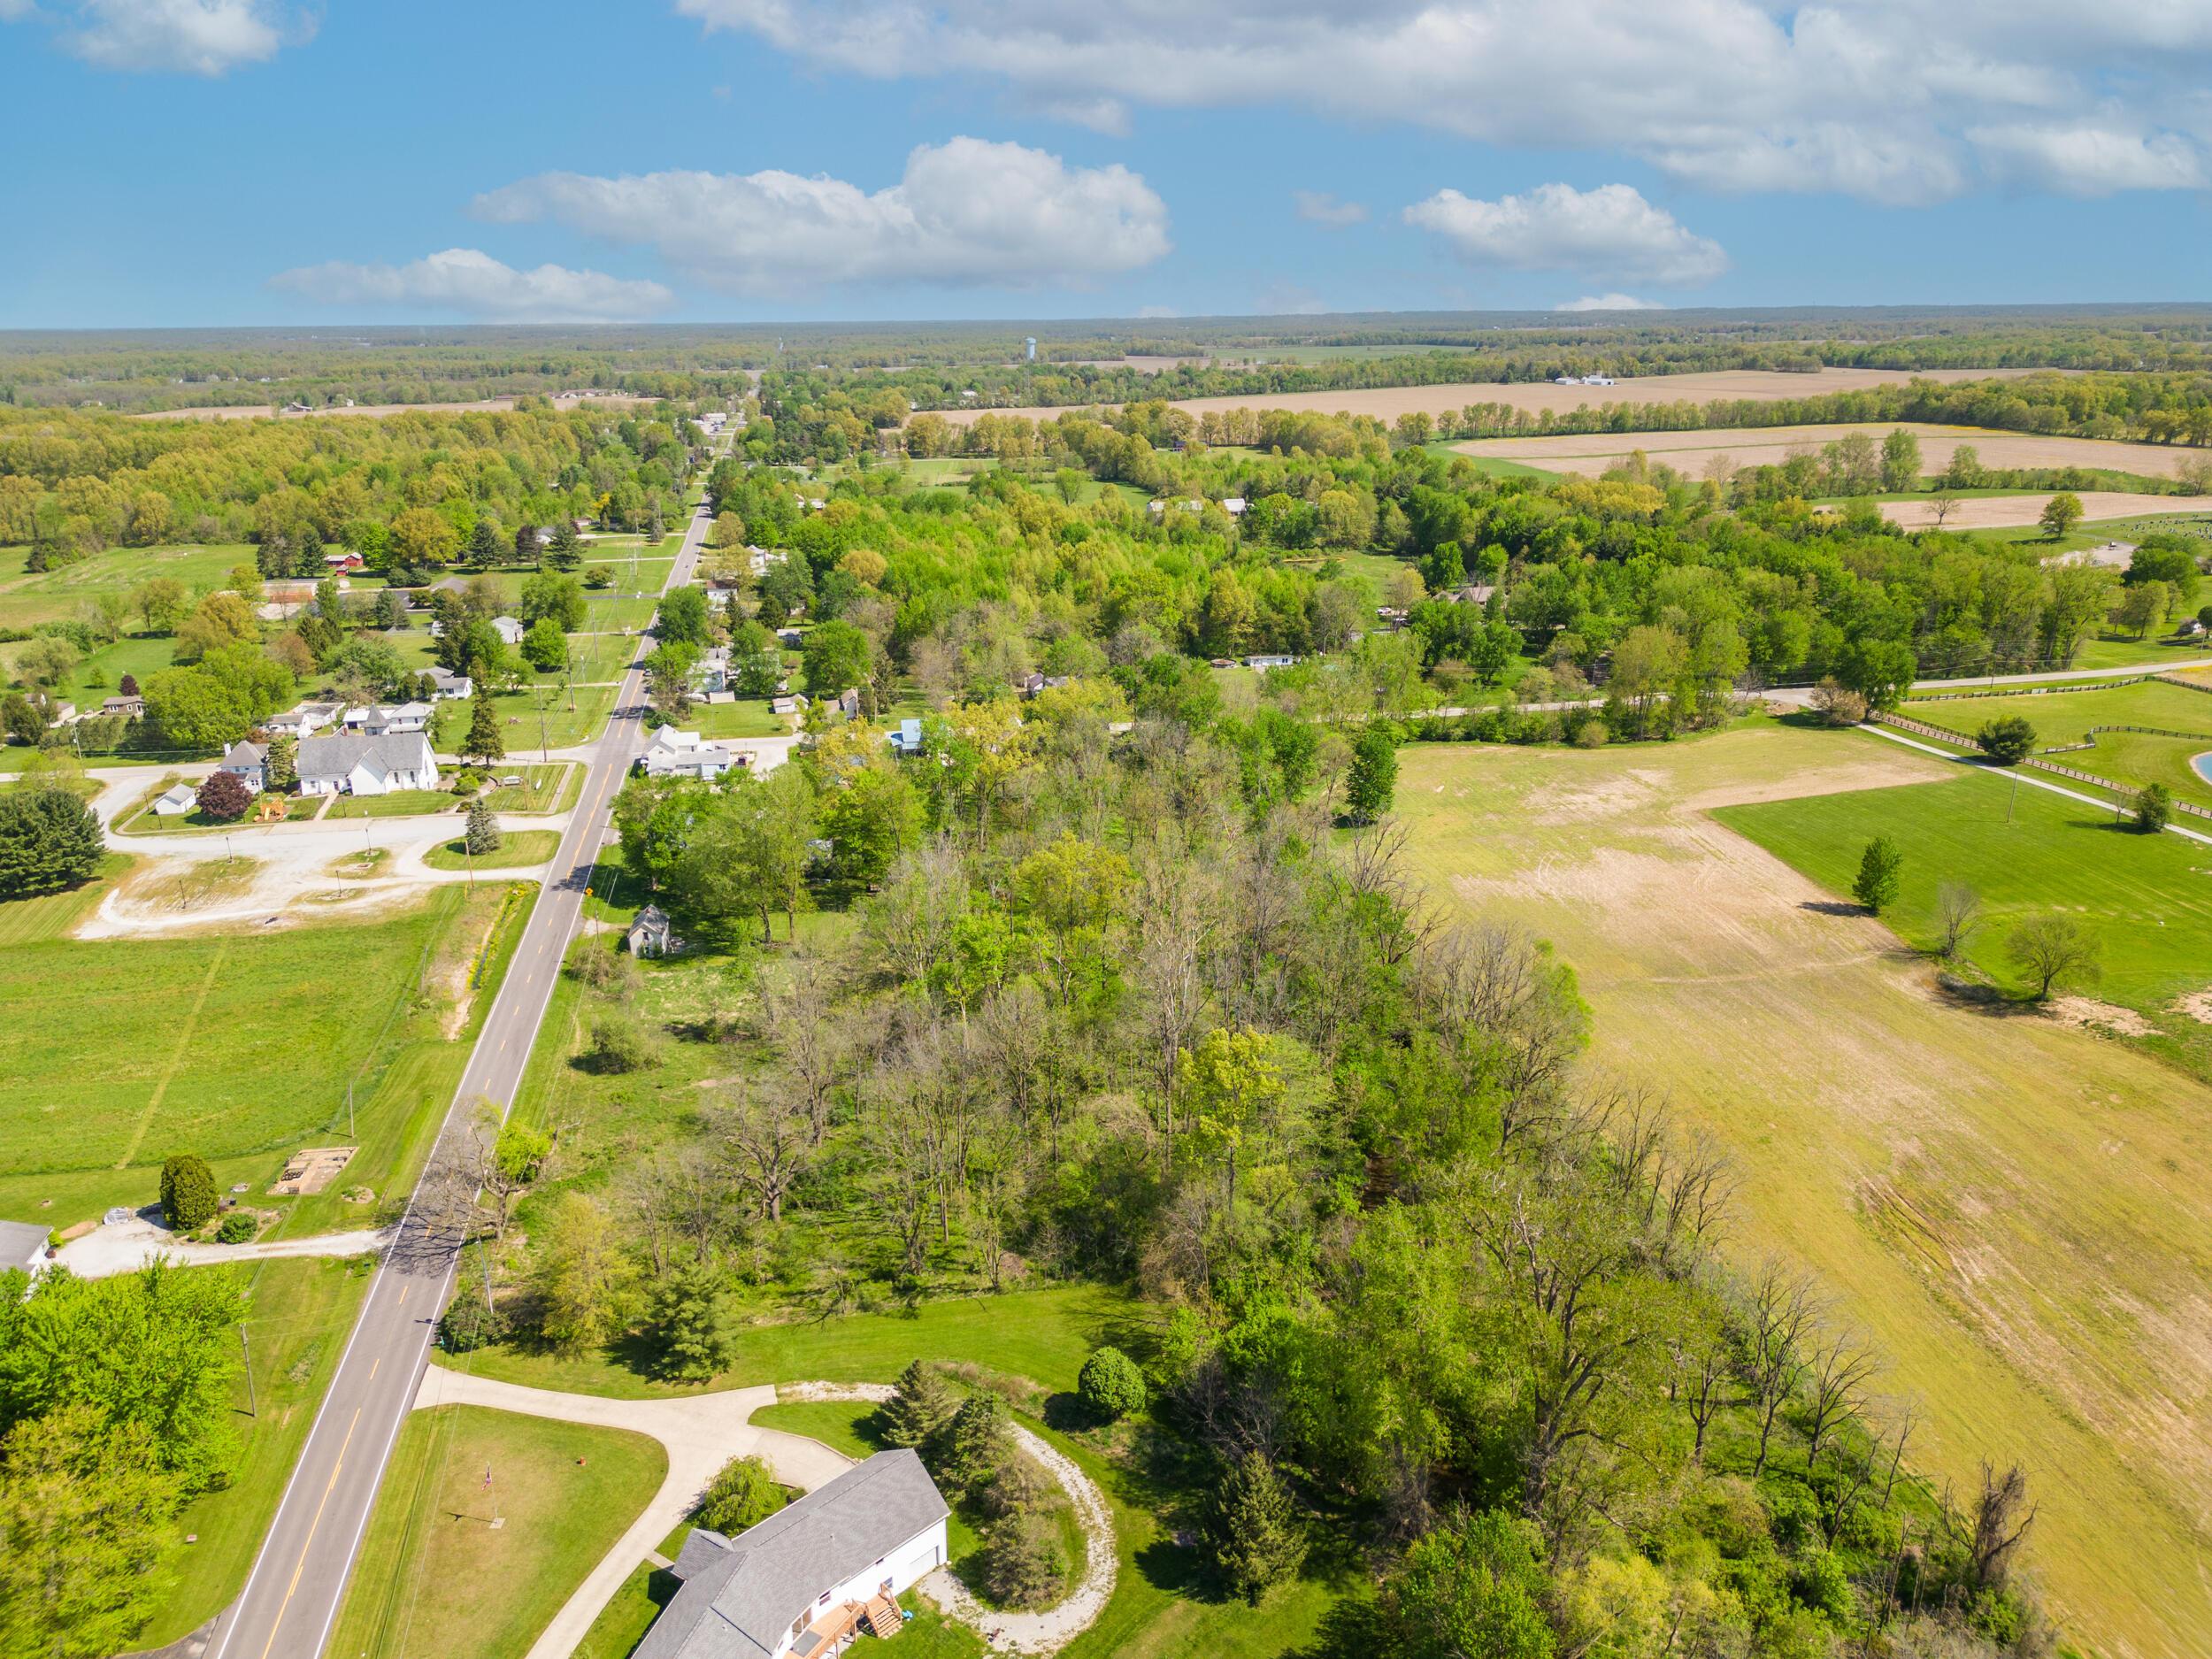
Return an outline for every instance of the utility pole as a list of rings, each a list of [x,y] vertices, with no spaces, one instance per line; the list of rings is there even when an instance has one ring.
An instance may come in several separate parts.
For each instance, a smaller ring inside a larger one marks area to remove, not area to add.
[[[248,1389],[250,1415],[257,1419],[257,1407],[253,1383],[249,1338],[246,1325],[242,1322],[239,1328]]]

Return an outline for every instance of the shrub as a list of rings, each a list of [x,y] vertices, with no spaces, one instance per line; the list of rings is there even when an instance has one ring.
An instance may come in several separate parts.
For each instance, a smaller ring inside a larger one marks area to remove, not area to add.
[[[1140,1410],[1145,1403],[1145,1384],[1137,1365],[1118,1348],[1109,1346],[1098,1348],[1087,1358],[1079,1376],[1079,1392],[1087,1407],[1102,1420],[1115,1421]]]
[[[1010,1609],[1047,1607],[1059,1599],[1066,1583],[1054,1526],[1048,1518],[1033,1512],[1010,1515],[992,1526],[984,1540],[978,1563],[982,1588],[999,1606]]]
[[[507,1332],[507,1320],[495,1307],[488,1306],[477,1286],[464,1285],[440,1320],[439,1333],[442,1345],[448,1353],[467,1354],[498,1341]]]
[[[707,1489],[698,1512],[698,1523],[727,1537],[741,1532],[785,1508],[788,1501],[786,1491],[773,1480],[766,1463],[757,1456],[745,1455],[733,1458],[721,1468]]]
[[[1832,677],[1822,680],[1812,695],[1812,706],[1822,714],[1829,725],[1840,727],[1855,726],[1863,722],[1868,711],[1868,703],[1864,695],[1844,687]]]
[[[1984,723],[1976,736],[1985,753],[2001,764],[2016,765],[2033,750],[2037,734],[2034,726],[2024,718],[2015,714]]]
[[[2147,833],[2162,831],[2171,819],[2173,809],[2173,799],[2170,789],[2162,784],[2152,784],[2135,797],[2135,825],[2139,831]]]
[[[200,1155],[187,1153],[172,1156],[164,1164],[160,1179],[160,1203],[171,1227],[181,1232],[194,1231],[213,1217],[219,1206],[218,1190],[211,1168]]]
[[[243,779],[234,773],[218,770],[204,780],[196,792],[196,799],[198,809],[207,818],[225,822],[233,822],[243,817],[253,801],[253,793]]]
[[[604,1016],[593,1023],[589,1042],[581,1058],[584,1069],[604,1075],[622,1075],[657,1064],[657,1056],[645,1031],[634,1021],[620,1016]]]
[[[225,1244],[237,1244],[251,1240],[259,1230],[257,1219],[250,1212],[241,1209],[234,1209],[223,1217],[216,1234],[217,1241]]]

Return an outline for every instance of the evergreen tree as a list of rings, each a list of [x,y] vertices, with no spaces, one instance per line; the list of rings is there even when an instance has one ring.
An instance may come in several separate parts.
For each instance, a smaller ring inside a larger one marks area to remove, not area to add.
[[[1291,1496],[1265,1455],[1251,1450],[1228,1466],[1208,1509],[1205,1529],[1206,1544],[1226,1590],[1256,1606],[1272,1586],[1295,1575],[1307,1551]]]
[[[188,1153],[171,1156],[162,1166],[159,1192],[161,1206],[172,1227],[182,1233],[195,1230],[212,1217],[219,1207],[217,1186],[209,1165],[199,1155]]]
[[[721,1272],[711,1262],[699,1261],[678,1268],[655,1291],[649,1311],[650,1331],[661,1348],[663,1368],[669,1376],[686,1380],[704,1381],[726,1367],[732,1352],[727,1289]],[[710,1521],[716,1531],[732,1530]]]
[[[503,758],[506,751],[485,663],[480,657],[470,669],[474,690],[470,723],[462,748],[463,756],[488,764]]]
[[[949,1421],[955,1409],[950,1391],[936,1373],[918,1359],[909,1364],[897,1381],[897,1392],[879,1410],[882,1438],[887,1446],[918,1449],[933,1443]]]
[[[472,856],[483,856],[499,849],[503,840],[496,816],[488,801],[480,796],[472,801],[467,810],[464,841],[465,851]]]
[[[1078,1377],[1079,1394],[1092,1411],[1103,1420],[1117,1420],[1143,1408],[1146,1390],[1142,1375],[1133,1360],[1117,1348],[1108,1346],[1098,1348],[1087,1358]]]
[[[265,782],[270,790],[279,792],[290,788],[296,781],[296,739],[288,735],[278,735],[271,739],[265,753],[264,773]]]
[[[551,540],[547,549],[545,561],[559,570],[572,570],[581,562],[583,546],[580,536],[571,519],[564,518],[555,526]]]
[[[526,522],[518,527],[515,533],[512,544],[516,563],[535,566],[542,562],[544,549],[539,539],[538,527]]]
[[[73,791],[47,786],[0,794],[0,897],[15,897],[56,890],[87,880],[98,873],[104,854],[99,823],[90,808]]]
[[[936,1456],[931,1471],[941,1482],[962,1494],[974,1492],[987,1485],[1012,1453],[1007,1409],[997,1394],[980,1389],[963,1402],[938,1439]]]
[[[1896,901],[1901,885],[1902,857],[1894,842],[1886,835],[1876,837],[1867,844],[1853,888],[1855,897],[1865,909],[1878,913]]]
[[[509,544],[495,523],[488,518],[480,517],[473,526],[467,546],[466,562],[487,568],[504,563]]]

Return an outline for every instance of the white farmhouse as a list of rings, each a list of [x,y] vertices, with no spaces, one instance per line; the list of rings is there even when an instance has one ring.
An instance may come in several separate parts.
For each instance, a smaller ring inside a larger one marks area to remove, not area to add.
[[[697,733],[662,728],[639,759],[638,765],[649,777],[668,776],[710,780],[731,770],[735,762],[729,751],[718,745],[705,742]]]
[[[426,735],[419,732],[377,736],[342,735],[307,738],[299,744],[296,764],[300,793],[308,795],[349,794],[366,795],[380,795],[401,789],[434,787],[437,780],[436,760]]]
[[[250,741],[242,741],[233,745],[221,759],[219,769],[237,776],[256,794],[264,788],[266,765],[266,754],[263,747]]]
[[[515,618],[507,616],[491,618],[489,625],[506,647],[512,648],[518,647],[526,632],[524,625]]]
[[[433,711],[430,705],[416,700],[399,704],[357,707],[346,710],[342,721],[347,733],[373,737],[425,733]]]
[[[903,1619],[895,1598],[946,1562],[948,1506],[913,1450],[903,1449],[876,1455],[733,1539],[695,1527],[672,1569],[682,1585],[634,1650],[633,1659],[808,1659],[833,1654],[858,1630],[887,1636]]]

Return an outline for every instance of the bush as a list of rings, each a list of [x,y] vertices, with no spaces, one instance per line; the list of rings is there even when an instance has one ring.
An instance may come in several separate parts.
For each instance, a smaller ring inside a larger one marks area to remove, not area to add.
[[[1867,698],[1860,693],[1843,687],[1832,677],[1821,681],[1812,695],[1812,706],[1822,714],[1829,725],[1840,727],[1855,726],[1864,722],[1868,710]]]
[[[204,1159],[195,1153],[173,1155],[163,1164],[159,1188],[161,1206],[171,1227],[181,1232],[194,1231],[214,1216],[219,1206],[218,1190],[211,1171]]]
[[[618,1016],[605,1016],[593,1022],[590,1041],[581,1059],[584,1069],[603,1075],[622,1075],[657,1064],[657,1056],[647,1034],[634,1020]]]
[[[218,770],[204,780],[196,792],[196,800],[199,811],[209,818],[225,822],[234,822],[243,817],[252,803],[253,793],[243,779],[232,772]]]
[[[439,1334],[442,1345],[448,1353],[468,1354],[500,1340],[507,1332],[507,1319],[494,1307],[488,1307],[479,1286],[465,1283],[440,1321]]]
[[[1014,1514],[993,1525],[986,1535],[977,1564],[982,1589],[1001,1607],[1012,1609],[1045,1607],[1057,1601],[1065,1587],[1065,1575],[1053,1525],[1047,1517],[1034,1513]]]
[[[2152,784],[2137,795],[2135,805],[2135,825],[2139,831],[2150,833],[2162,830],[2171,819],[2173,810],[2173,799],[2170,789],[2162,784]]]
[[[746,1455],[733,1458],[715,1475],[702,1501],[697,1517],[699,1524],[729,1537],[742,1532],[786,1507],[788,1498],[784,1489],[774,1481],[766,1463],[757,1456]]]
[[[224,1216],[216,1233],[217,1241],[225,1244],[236,1244],[250,1241],[259,1231],[258,1220],[250,1212],[241,1209],[234,1209]]]
[[[1079,1377],[1079,1394],[1094,1414],[1104,1421],[1114,1421],[1141,1410],[1145,1402],[1145,1383],[1137,1365],[1118,1348],[1109,1346],[1097,1348],[1084,1363]]]
[[[1985,723],[1977,733],[1977,739],[1986,756],[2002,764],[2016,765],[2033,750],[2037,734],[2034,726],[2024,718],[2016,715],[2005,717]]]

